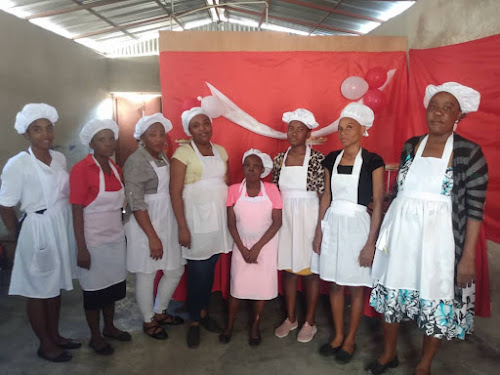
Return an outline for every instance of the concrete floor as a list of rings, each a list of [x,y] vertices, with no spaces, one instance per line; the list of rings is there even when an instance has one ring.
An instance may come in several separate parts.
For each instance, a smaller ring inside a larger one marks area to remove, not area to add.
[[[358,350],[349,365],[339,365],[331,358],[325,359],[318,354],[318,347],[329,340],[332,330],[327,297],[322,297],[317,314],[318,333],[312,342],[304,345],[296,341],[296,331],[281,340],[274,336],[273,329],[283,320],[283,302],[280,297],[267,304],[262,324],[262,344],[258,347],[248,347],[247,324],[250,314],[250,304],[242,304],[232,341],[226,345],[218,343],[218,334],[208,333],[202,329],[201,344],[198,349],[187,349],[185,342],[187,324],[169,328],[169,339],[165,341],[156,341],[143,334],[138,310],[134,300],[133,278],[128,282],[127,298],[117,304],[116,322],[119,327],[132,332],[133,340],[127,343],[111,342],[115,348],[115,354],[108,357],[96,356],[88,346],[88,330],[82,309],[81,292],[77,286],[73,291],[64,293],[60,327],[62,334],[81,340],[84,344],[80,349],[73,351],[73,361],[62,364],[55,364],[39,359],[36,355],[37,341],[31,330],[25,314],[25,304],[23,298],[7,296],[6,278],[4,273],[0,293],[0,375],[31,374],[71,375],[88,374],[149,374],[222,374],[227,375],[264,374],[365,374],[364,365],[381,351],[382,339],[379,323],[373,319],[364,318],[359,332],[357,344]],[[480,335],[473,335],[463,342],[458,341],[444,342],[433,366],[433,374],[496,374],[500,365],[500,354],[498,348],[482,339]],[[417,360],[422,336],[411,322],[404,324],[399,341],[399,356],[401,364],[398,368],[386,372],[390,375],[410,374]],[[214,294],[212,300],[212,315],[222,326],[224,319],[224,304],[220,294]],[[178,303],[170,306],[182,313],[182,306]],[[299,309],[299,321],[304,312]]]

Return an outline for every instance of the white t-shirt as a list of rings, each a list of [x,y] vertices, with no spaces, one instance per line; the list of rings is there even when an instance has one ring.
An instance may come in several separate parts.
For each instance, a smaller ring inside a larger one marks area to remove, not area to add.
[[[8,160],[1,175],[0,200],[0,205],[7,207],[12,207],[21,202],[21,210],[31,212],[46,209],[45,197],[43,193],[37,171],[29,153],[25,151],[23,151]],[[50,173],[53,168],[62,169],[66,170],[66,157],[60,152],[51,150],[52,159],[50,167],[38,160],[37,161],[45,172]],[[69,198],[69,183],[68,181],[67,192]]]

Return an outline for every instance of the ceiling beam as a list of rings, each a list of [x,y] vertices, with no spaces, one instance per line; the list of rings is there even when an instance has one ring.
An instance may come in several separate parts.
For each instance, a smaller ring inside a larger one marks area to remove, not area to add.
[[[267,15],[268,14],[271,3],[272,0],[266,0],[268,5],[266,7],[265,6],[261,16],[261,17],[259,21],[258,27],[260,28],[265,19],[267,11]]]
[[[383,20],[367,16],[356,14],[349,12],[336,9],[335,8],[321,5],[299,0],[280,0],[287,3],[288,3],[297,5],[312,9],[320,10],[335,14],[343,15],[349,17],[382,23],[384,22]]]
[[[138,39],[138,37],[133,34],[129,32],[124,28],[110,20],[93,9],[89,8],[85,10],[115,28],[123,33],[133,39]],[[70,0],[73,2],[79,5],[83,5],[80,0]]]
[[[168,20],[171,17],[167,16],[158,16],[160,17],[155,17],[131,23],[121,25],[120,28],[116,27],[112,27],[91,32],[78,35],[72,37],[73,40],[78,39],[99,35],[118,31],[122,31],[119,29],[126,29],[138,27],[144,25],[151,23],[159,22]]]
[[[85,10],[101,6],[109,5],[115,3],[121,2],[124,0],[103,0],[97,1],[91,3],[78,5],[76,6],[66,8],[43,12],[35,14],[25,17],[26,20],[30,20],[33,19],[53,16],[83,10]]]
[[[174,15],[169,11],[165,4],[164,4],[159,0],[154,0],[156,4],[157,4],[164,10],[167,15],[172,17],[172,18],[178,25],[178,26],[182,28],[182,30],[185,30],[184,24]]]
[[[289,18],[279,16],[269,15],[268,18],[278,20],[285,22],[294,23],[313,28],[317,27],[318,24],[300,20]],[[351,30],[339,28],[327,25],[321,25],[320,28],[339,32],[357,35],[364,35],[358,31]],[[259,16],[261,15],[261,13],[244,9],[236,8],[226,5],[226,8],[230,9],[230,10],[235,12],[239,12],[250,15]]]

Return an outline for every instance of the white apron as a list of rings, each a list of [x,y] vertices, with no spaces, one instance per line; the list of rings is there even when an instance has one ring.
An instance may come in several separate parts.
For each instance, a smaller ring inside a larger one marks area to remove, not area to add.
[[[94,162],[99,168],[99,192],[95,200],[85,207],[83,211],[84,221],[84,232],[87,248],[91,257],[91,265],[89,270],[78,267],[77,273],[80,284],[83,290],[88,291],[100,290],[124,281],[127,275],[126,266],[126,245],[122,219],[122,210],[124,205],[125,197],[123,186],[119,191],[106,191],[104,173],[98,161],[93,157]],[[112,172],[121,184],[120,176],[113,164],[109,162]]]
[[[278,265],[278,270],[290,270],[297,272],[310,268],[312,259],[319,257],[313,250],[313,243],[319,210],[319,199],[317,193],[312,191],[307,191],[307,173],[311,152],[311,148],[307,145],[306,152],[302,166],[286,166],[286,160],[290,147],[287,151],[284,157],[279,179],[278,184],[283,199],[282,222],[282,226],[279,232]]]
[[[158,180],[158,186],[156,194],[145,194],[144,198],[148,207],[147,211],[153,227],[163,246],[163,255],[161,259],[155,260],[150,257],[149,241],[146,235],[137,222],[134,215],[131,215],[129,221],[124,225],[127,242],[127,268],[129,272],[153,273],[159,270],[172,270],[183,266],[185,262],[181,255],[180,246],[178,240],[178,229],[177,222],[173,213],[169,191],[170,171],[170,164],[164,157],[165,167],[157,167],[155,162],[151,159],[150,164],[156,173]]]
[[[371,269],[367,267],[361,267],[359,263],[359,255],[368,238],[370,227],[370,217],[365,206],[358,204],[358,194],[359,180],[362,164],[362,149],[360,149],[355,159],[351,174],[339,174],[337,169],[344,153],[344,149],[336,158],[331,175],[331,187],[332,201],[321,223],[322,235],[321,251],[319,265],[313,264],[312,271],[319,274],[321,279],[343,285],[373,287],[373,281],[371,275]]]
[[[191,145],[202,165],[202,179],[194,183],[185,185],[183,191],[183,197],[186,221],[191,235],[191,248],[182,247],[182,254],[185,259],[194,260],[205,260],[219,253],[227,253],[231,251],[233,242],[227,227],[227,211],[226,204],[228,187],[224,180],[226,169],[226,164],[222,159],[216,147],[212,144],[213,156],[202,156],[194,142],[192,140]]]
[[[256,264],[246,263],[236,245],[234,245],[231,263],[231,272],[230,293],[234,298],[257,300],[269,300],[274,298],[278,295],[277,260],[277,234],[261,249]],[[263,183],[261,181],[261,188],[262,196],[247,197],[246,183],[244,179],[240,187],[241,195],[233,207],[235,214],[238,233],[244,246],[250,250],[255,243],[259,241],[272,224],[272,203],[267,194]]]
[[[12,295],[20,295],[32,298],[52,298],[60,295],[60,289],[73,290],[72,278],[75,273],[76,263],[76,246],[74,237],[71,207],[69,203],[69,176],[66,170],[45,165],[37,159],[30,148],[29,153],[35,166],[40,182],[40,187],[43,191],[46,209],[42,214],[26,211],[26,217],[22,225],[17,244],[9,292]]]
[[[382,223],[375,256],[372,275],[385,287],[393,289],[406,289],[419,291],[421,299],[438,300],[449,300],[454,298],[454,241],[452,225],[452,208],[451,197],[441,194],[442,185],[453,148],[453,134],[447,141],[441,158],[425,157],[421,156],[425,148],[428,136],[424,137],[409,169],[403,185],[396,198],[392,203]]]

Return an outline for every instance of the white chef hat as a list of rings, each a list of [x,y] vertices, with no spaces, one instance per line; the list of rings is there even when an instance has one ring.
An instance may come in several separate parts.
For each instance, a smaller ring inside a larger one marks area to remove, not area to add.
[[[263,166],[265,171],[261,174],[261,178],[268,176],[271,171],[273,166],[273,162],[271,158],[268,154],[264,153],[257,149],[251,148],[245,152],[242,159],[243,164],[247,156],[251,155],[255,155],[259,157],[262,161]]]
[[[310,129],[313,129],[319,126],[314,117],[313,113],[306,109],[302,108],[299,108],[292,112],[285,112],[282,117],[282,121],[288,124],[292,121],[296,120],[301,122],[305,125]]]
[[[372,109],[365,105],[357,102],[352,102],[347,105],[341,112],[339,120],[345,117],[353,119],[366,128],[366,130],[363,135],[368,136],[367,130],[372,127],[374,120],[374,113]]]
[[[439,92],[445,92],[449,93],[454,96],[457,100],[460,106],[460,110],[464,113],[474,112],[477,111],[480,103],[481,96],[479,92],[469,87],[463,85],[456,82],[447,82],[437,86],[433,85],[428,85],[425,90],[424,103],[425,108],[427,108],[430,100],[433,96]]]
[[[187,110],[184,111],[181,116],[183,129],[186,134],[186,135],[191,136],[191,134],[189,130],[189,124],[192,119],[196,116],[200,114],[204,114],[205,115],[212,121],[212,119],[206,111],[202,108],[198,106],[199,107],[192,107],[191,109]]]
[[[115,121],[108,119],[94,119],[85,124],[80,133],[80,139],[83,145],[89,145],[93,138],[98,132],[102,130],[107,129],[111,130],[114,134],[115,140],[118,139],[119,133],[119,128]]]
[[[17,113],[16,118],[15,124],[15,128],[19,134],[25,134],[30,124],[36,120],[44,118],[48,120],[53,124],[57,121],[59,117],[56,109],[48,104],[42,103],[31,103],[25,105],[21,111]]]
[[[142,135],[149,129],[149,127],[156,123],[161,123],[164,127],[166,134],[173,128],[171,121],[164,117],[162,113],[155,113],[155,114],[147,116],[142,117],[137,123],[135,127],[134,138],[139,140]]]

